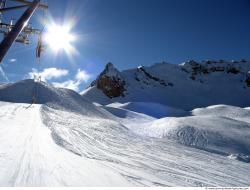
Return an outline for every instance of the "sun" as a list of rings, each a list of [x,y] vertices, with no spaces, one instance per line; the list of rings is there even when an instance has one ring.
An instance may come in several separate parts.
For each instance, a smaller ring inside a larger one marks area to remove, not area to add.
[[[44,36],[44,39],[46,43],[53,51],[57,52],[61,50],[65,50],[67,54],[68,52],[69,54],[72,49],[73,49],[72,44],[75,40],[76,38],[71,32],[71,27],[68,25],[64,25],[50,24],[52,25],[48,26],[47,30]]]

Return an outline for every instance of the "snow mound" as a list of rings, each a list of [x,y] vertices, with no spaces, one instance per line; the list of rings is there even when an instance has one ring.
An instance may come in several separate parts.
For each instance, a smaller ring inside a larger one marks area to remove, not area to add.
[[[117,103],[113,103],[103,107],[117,117],[115,120],[121,123],[134,133],[143,137],[163,138],[164,139],[172,140],[181,144],[195,148],[223,155],[232,155],[236,156],[238,160],[250,162],[250,110],[243,108],[233,106],[221,105],[210,106],[206,108],[198,108],[190,112],[168,107],[163,105],[142,103],[129,103],[125,104]],[[162,116],[165,115],[165,117],[158,119],[158,116]]]
[[[188,146],[224,155],[237,155],[238,159],[246,162],[250,162],[250,123],[245,121],[245,117],[249,118],[249,110],[237,107],[222,105],[214,106],[203,108],[193,110],[194,116],[180,117],[169,117],[138,124],[138,128],[126,126],[131,130],[140,135],[158,138],[167,138]]]
[[[17,103],[31,103],[34,95],[35,97],[35,104],[45,104],[53,108],[57,109],[68,110],[95,117],[100,117],[104,116],[101,109],[98,108],[77,93],[71,90],[67,89],[60,88],[56,88],[46,83],[42,82],[35,82],[29,79],[30,80],[24,80],[16,83],[0,86],[0,101],[3,101]]]
[[[203,116],[201,115],[207,116],[205,115],[214,116],[218,116],[230,118],[242,121],[249,122],[250,124],[250,110],[246,108],[244,109],[239,107],[224,105],[216,105],[214,106],[210,106],[206,108],[198,108],[193,110],[192,113],[194,115],[198,115]]]

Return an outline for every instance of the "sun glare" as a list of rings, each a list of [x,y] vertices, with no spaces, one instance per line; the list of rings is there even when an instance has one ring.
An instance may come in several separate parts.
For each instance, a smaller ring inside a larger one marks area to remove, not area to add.
[[[71,28],[69,26],[65,25],[60,25],[52,24],[52,25],[48,27],[47,31],[45,34],[45,41],[50,47],[50,48],[56,52],[60,51],[61,50],[65,50],[67,54],[68,53],[72,53],[69,51],[72,51],[73,48],[71,43],[75,41],[75,37],[70,31]]]

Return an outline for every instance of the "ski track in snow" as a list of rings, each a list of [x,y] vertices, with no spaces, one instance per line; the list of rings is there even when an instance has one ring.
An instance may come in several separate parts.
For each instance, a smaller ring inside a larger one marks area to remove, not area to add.
[[[34,105],[27,109],[28,104],[0,103],[0,116],[1,120],[0,127],[0,186],[250,186],[249,177],[250,164],[227,158],[227,157],[184,146],[166,139],[159,139],[139,136],[134,134],[123,125],[115,121],[107,119],[90,117],[71,112],[52,109],[46,106]]]
[[[91,159],[104,161],[106,165],[110,167],[115,171],[128,180],[129,184],[135,186],[154,186],[158,185],[165,186],[212,186],[216,185],[227,186],[248,185],[247,167],[249,169],[248,164],[229,159],[226,157],[191,148],[177,144],[166,139],[158,139],[138,136],[133,133],[122,125],[116,122],[104,119],[96,119],[84,117],[84,116],[63,111],[57,111],[43,106],[44,110],[43,117],[44,121],[49,121],[46,125],[50,127],[53,133],[57,134],[55,140],[59,145],[65,147],[69,150],[83,156]]]
[[[0,169],[0,185],[3,186],[78,186],[82,185],[87,186],[127,185],[126,181],[118,176],[119,175],[109,170],[96,161],[80,157],[56,145],[51,137],[51,131],[45,126],[43,124],[40,117],[40,105],[32,105],[32,108],[26,109],[29,104],[12,104],[1,106],[0,117],[1,117],[0,132]]]

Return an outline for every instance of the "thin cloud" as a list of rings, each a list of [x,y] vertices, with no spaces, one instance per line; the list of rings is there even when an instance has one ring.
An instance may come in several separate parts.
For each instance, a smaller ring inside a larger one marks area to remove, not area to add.
[[[80,69],[79,68],[75,77],[76,80],[81,81],[88,82],[91,77],[92,76],[85,71]]]
[[[45,81],[53,79],[57,79],[68,75],[69,74],[68,70],[64,69],[52,68],[47,68],[42,71],[43,72],[39,72],[35,69],[33,69],[31,70],[33,71],[28,74],[30,78],[34,78],[36,76],[40,76],[41,78],[41,80]]]
[[[59,83],[61,82],[53,82],[52,84],[56,87],[61,88],[65,88],[73,90],[79,92],[80,88],[79,90],[80,85],[89,81],[92,77],[92,75],[83,70],[79,69],[78,69],[76,74],[73,80],[72,79]]]
[[[17,59],[13,58],[11,59],[9,59],[9,63],[13,63],[17,62]]]
[[[72,80],[68,80],[66,81],[61,83],[57,82],[54,82],[52,83],[55,87],[60,88],[65,88],[70,89],[75,91],[79,91],[79,87],[81,83],[82,82]]]

